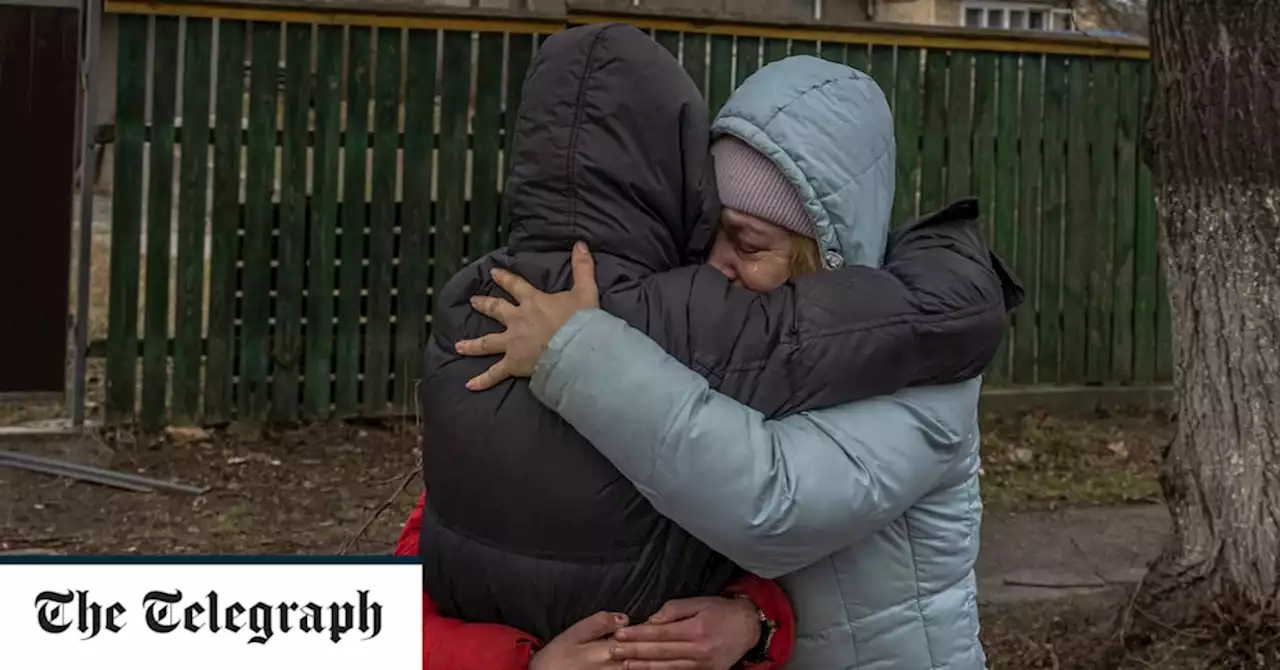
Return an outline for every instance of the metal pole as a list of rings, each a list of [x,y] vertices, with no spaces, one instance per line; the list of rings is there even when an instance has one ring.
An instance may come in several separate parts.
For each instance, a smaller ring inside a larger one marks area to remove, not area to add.
[[[75,315],[75,358],[72,409],[72,421],[74,429],[81,429],[85,423],[86,387],[86,361],[88,350],[89,297],[92,259],[91,252],[94,201],[93,191],[96,177],[95,142],[97,95],[94,73],[100,32],[99,0],[84,0],[83,18],[85,22],[84,39],[80,61],[83,102],[81,106],[81,135],[79,241],[77,268],[77,295]]]

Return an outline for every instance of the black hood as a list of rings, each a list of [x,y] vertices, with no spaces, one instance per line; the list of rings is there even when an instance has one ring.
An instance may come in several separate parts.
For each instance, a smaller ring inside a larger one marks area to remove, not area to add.
[[[510,252],[567,251],[576,240],[585,240],[595,253],[612,255],[655,273],[702,259],[719,210],[708,148],[709,112],[698,89],[674,57],[644,33],[626,24],[612,23],[558,33],[546,39],[529,71],[514,135],[513,160],[507,183],[505,201],[512,226]]]

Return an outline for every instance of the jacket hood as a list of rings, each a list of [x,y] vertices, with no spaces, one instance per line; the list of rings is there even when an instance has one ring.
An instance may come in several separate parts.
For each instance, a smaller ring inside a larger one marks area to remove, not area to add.
[[[816,224],[825,264],[829,269],[849,264],[877,267],[883,262],[894,196],[896,151],[893,118],[882,90],[871,77],[853,68],[810,56],[793,56],[767,65],[748,77],[720,112],[712,127],[712,140],[727,135],[735,136],[773,160],[799,191],[806,210]]]
[[[546,39],[527,75],[513,140],[513,156],[504,199],[512,225],[510,251],[568,251],[575,240],[585,240],[595,253],[612,255],[656,272],[695,262],[705,253],[718,210],[708,149],[709,113],[701,94],[675,58],[643,32],[626,24],[610,23],[565,30]]]

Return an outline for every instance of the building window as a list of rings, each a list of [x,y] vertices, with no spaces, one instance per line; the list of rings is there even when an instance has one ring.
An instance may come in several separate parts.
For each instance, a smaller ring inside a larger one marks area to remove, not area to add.
[[[1042,31],[1075,31],[1071,10],[1042,5],[978,1],[980,2],[964,2],[963,25],[972,28],[989,28]]]

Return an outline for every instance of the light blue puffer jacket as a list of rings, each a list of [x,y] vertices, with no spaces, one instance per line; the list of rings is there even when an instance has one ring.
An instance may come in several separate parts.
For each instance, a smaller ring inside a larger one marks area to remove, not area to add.
[[[987,665],[980,643],[974,572],[981,520],[977,413],[980,379],[945,387],[912,388],[896,394],[774,420],[711,390],[705,380],[672,358],[639,331],[601,310],[577,313],[554,337],[533,374],[532,390],[602,452],[665,515],[744,568],[769,579],[779,577],[796,610],[799,640],[791,668],[802,670],[975,670]],[[892,205],[895,151],[892,119],[881,90],[865,73],[810,57],[794,57],[765,66],[742,85],[718,117],[712,133],[736,135],[773,159],[796,184],[819,228],[829,264],[877,265],[882,261]]]

